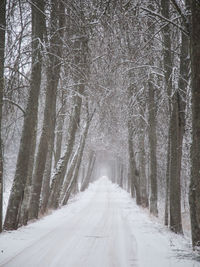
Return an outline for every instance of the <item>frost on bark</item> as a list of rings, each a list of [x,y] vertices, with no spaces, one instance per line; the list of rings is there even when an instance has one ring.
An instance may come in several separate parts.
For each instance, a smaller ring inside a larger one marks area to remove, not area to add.
[[[93,172],[96,159],[96,156],[94,151],[91,151],[89,156],[89,160],[87,170],[87,172],[82,184],[81,187],[80,191],[82,191],[86,190],[91,180],[92,172]]]
[[[29,161],[28,172],[28,173],[25,186],[23,199],[19,213],[19,223],[18,221],[19,226],[24,225],[26,225],[28,221],[28,211],[29,209],[31,192],[32,178],[33,171],[35,159],[36,142],[37,136],[37,129],[35,129],[34,135],[31,146],[31,153]]]
[[[24,191],[28,173],[29,163],[32,151],[30,144],[32,144],[33,139],[37,122],[38,106],[38,99],[40,90],[41,78],[41,65],[42,61],[41,50],[41,44],[43,41],[44,19],[44,1],[40,0],[34,0],[31,2],[32,18],[32,65],[30,87],[29,96],[25,115],[24,122],[20,144],[15,175],[10,195],[6,216],[4,226],[5,230],[12,230],[18,228],[18,218],[21,205],[23,199]]]
[[[52,164],[53,156],[54,142],[51,142],[51,144],[49,144],[48,152],[46,160],[45,169],[43,177],[42,187],[41,192],[41,200],[40,213],[43,214],[46,212],[47,205],[50,192],[50,180],[51,176]],[[54,138],[53,139],[54,141]]]
[[[3,207],[3,168],[2,141],[1,134],[2,112],[3,99],[4,83],[4,66],[5,46],[5,42],[6,22],[6,0],[2,0],[0,4],[0,232],[2,231],[2,227]]]
[[[80,35],[74,37],[73,44],[74,53],[73,54],[73,63],[75,67],[73,71],[73,81],[77,84],[74,88],[74,98],[73,109],[69,120],[68,133],[66,145],[66,149],[63,157],[59,160],[52,178],[51,190],[50,195],[48,202],[48,209],[54,209],[58,208],[59,204],[60,196],[62,187],[66,172],[68,163],[72,152],[75,140],[76,133],[79,125],[81,112],[82,102],[82,97],[84,94],[85,88],[85,84],[88,78],[89,74],[89,63],[88,59],[89,55],[88,44],[88,38],[86,30],[84,26]],[[81,12],[80,19],[83,24],[83,26],[85,22]],[[74,31],[77,30],[76,34],[80,33],[78,29],[73,29]]]
[[[148,114],[149,112],[148,121],[149,126],[148,131],[149,144],[150,162],[149,170],[150,190],[150,198],[149,205],[150,211],[153,215],[157,216],[158,214],[157,201],[157,141],[156,120],[157,122],[156,113],[156,103],[155,94],[154,77],[150,70],[150,71],[147,84],[148,88]],[[155,48],[154,38],[153,41],[151,36],[154,36],[155,32],[155,22],[150,18],[148,19],[149,35],[149,39],[151,40],[149,44],[149,49],[153,50],[152,51],[152,54],[149,59],[149,63],[152,67],[156,64],[154,62],[155,50],[154,46]],[[155,5],[154,1],[150,0],[149,1],[149,6],[148,4],[149,9],[154,11],[155,9]]]
[[[190,203],[191,225],[192,233],[192,240],[193,246],[197,246],[200,247],[200,63],[199,65],[200,59],[200,22],[199,24],[200,18],[200,5],[199,1],[192,0],[191,3],[192,14],[191,29],[191,56],[192,78],[192,135],[191,158],[191,172],[190,193],[189,197]]]
[[[157,143],[156,124],[155,95],[155,90],[152,85],[152,81],[150,80],[149,79],[148,85],[149,89],[148,91],[149,99],[148,97],[149,107],[149,139],[150,159],[150,186],[151,190],[150,197],[150,204],[149,202],[150,211],[153,215],[157,216],[158,214],[157,201],[157,155],[156,151],[157,147]]]
[[[78,95],[76,95],[75,100],[74,106],[70,119],[68,130],[68,136],[66,145],[66,149],[64,154],[58,162],[56,168],[52,177],[52,181],[48,203],[48,205],[47,205],[49,209],[54,209],[58,208],[60,198],[61,190],[65,176],[67,168],[68,163],[73,149],[75,138],[76,133],[78,126],[80,118],[81,109],[82,101],[81,97]]]
[[[75,164],[71,179],[70,180],[70,181],[64,189],[63,195],[64,195],[63,203],[61,204],[66,205],[72,191],[77,184],[78,180],[78,176],[81,163],[86,140],[90,124],[92,117],[91,118],[87,118],[87,120],[85,128],[81,138],[80,145],[75,162]],[[69,182],[69,179],[68,180]]]
[[[52,0],[51,7],[51,14],[50,31],[51,35],[50,46],[48,57],[47,76],[47,80],[46,97],[45,104],[44,117],[42,131],[37,154],[34,172],[33,178],[31,198],[29,210],[29,219],[37,219],[40,205],[40,198],[43,179],[47,158],[48,153],[48,149],[52,149],[54,142],[54,136],[56,117],[56,104],[57,90],[60,74],[61,64],[60,59],[62,55],[62,40],[64,32],[63,28],[64,24],[64,14],[65,10],[62,1],[58,0]],[[48,155],[51,156],[51,150]],[[51,161],[51,159],[48,160]]]
[[[180,73],[179,77],[178,90],[174,95],[172,99],[172,111],[170,124],[171,134],[170,133],[171,141],[171,147],[170,180],[170,227],[174,232],[178,233],[182,233],[181,210],[181,170],[182,154],[183,140],[185,125],[185,112],[186,104],[187,82],[189,79],[189,39],[183,32],[182,35],[181,51],[180,60]]]
[[[132,119],[133,112],[132,101],[133,93],[133,89],[131,85],[128,89],[128,98],[130,102],[129,105],[129,109],[128,128],[128,143],[129,163],[129,176],[130,178],[131,194],[133,198],[135,194],[136,196],[136,203],[141,206],[140,184],[139,175],[138,169],[137,171],[135,156],[134,151],[133,132],[133,121],[132,123],[133,117]]]
[[[172,62],[171,45],[170,26],[168,25],[163,29],[164,49],[165,53],[164,54],[165,81],[167,89],[169,100],[169,114],[170,120],[169,125],[168,156],[166,182],[166,196],[165,219],[165,224],[169,223],[168,222],[168,195],[169,193],[170,215],[170,226],[171,230],[177,233],[182,233],[181,210],[181,171],[182,149],[184,131],[185,123],[185,114],[187,83],[188,79],[189,67],[189,57],[188,53],[189,43],[188,37],[182,31],[181,38],[180,65],[180,70],[178,86],[178,90],[175,91],[171,98],[171,93],[173,92],[172,75]],[[170,19],[169,14],[169,9],[170,7],[169,2],[162,1],[162,15],[168,19]]]
[[[149,203],[148,205],[147,185],[146,171],[145,146],[145,128],[144,115],[145,117],[144,110],[145,107],[144,107],[143,105],[140,109],[140,116],[141,114],[139,125],[140,125],[139,142],[139,164],[140,182],[141,200],[141,205],[145,207],[148,207]],[[139,104],[142,105],[142,103]]]
[[[55,168],[59,160],[61,155],[61,151],[63,135],[63,127],[66,115],[66,102],[65,97],[66,99],[66,95],[63,91],[62,96],[62,101],[61,99],[62,105],[58,115],[57,124],[56,134],[55,155]]]
[[[75,167],[77,163],[79,152],[80,154],[81,143],[82,142],[80,142],[78,147],[76,151],[73,156],[72,160],[71,160],[69,168],[67,170],[66,177],[63,184],[60,198],[60,203],[62,203],[64,196],[66,193],[72,180]]]

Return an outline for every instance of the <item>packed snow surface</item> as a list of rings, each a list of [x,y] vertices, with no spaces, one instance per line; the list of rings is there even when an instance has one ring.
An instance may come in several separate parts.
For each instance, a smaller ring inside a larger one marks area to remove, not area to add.
[[[0,266],[21,267],[60,267],[133,267],[137,266],[144,267],[195,267],[200,266],[197,258],[184,238],[171,233],[155,219],[149,217],[148,213],[137,207],[127,192],[121,189],[116,185],[111,183],[106,177],[103,177],[91,185],[86,191],[81,193],[66,206],[48,216],[15,231],[10,232],[6,232],[0,235]]]

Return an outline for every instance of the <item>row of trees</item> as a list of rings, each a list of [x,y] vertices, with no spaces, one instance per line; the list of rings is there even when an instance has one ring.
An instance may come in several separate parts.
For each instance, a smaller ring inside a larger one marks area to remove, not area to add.
[[[182,211],[190,210],[193,246],[200,246],[200,240],[199,215],[200,217],[199,156],[200,105],[199,80],[200,5],[198,0],[173,1],[132,0],[104,1],[32,0],[30,4],[25,1],[1,2],[0,57],[1,61],[0,72],[0,108],[3,112],[0,117],[3,122],[2,134],[4,158],[8,157],[13,144],[8,141],[14,136],[19,141],[15,172],[3,228],[9,230],[15,229],[51,209],[57,209],[61,204],[66,204],[71,194],[78,191],[78,182],[81,182],[80,190],[85,190],[92,178],[98,174],[100,166],[105,165],[111,179],[130,192],[138,204],[149,208],[150,212],[156,216],[162,212],[159,203],[164,204],[164,221],[175,233],[182,233]],[[3,199],[2,160],[0,161],[1,208]],[[16,135],[16,124],[20,132]],[[18,26],[14,28],[16,22]]]

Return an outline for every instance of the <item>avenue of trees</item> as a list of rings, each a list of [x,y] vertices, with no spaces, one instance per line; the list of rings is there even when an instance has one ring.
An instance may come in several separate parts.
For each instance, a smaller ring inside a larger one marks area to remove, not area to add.
[[[117,183],[135,198],[137,204],[148,209],[154,216],[162,216],[164,224],[176,233],[182,234],[184,230],[184,214],[190,214],[192,241],[194,247],[200,246],[200,57],[200,0],[105,0],[101,1],[95,0],[16,0],[10,1],[2,0],[0,4],[0,230],[13,230],[45,214],[66,204],[71,196],[86,189],[91,181],[98,177],[104,171],[112,181]],[[11,190],[4,220],[3,216],[4,190]]]

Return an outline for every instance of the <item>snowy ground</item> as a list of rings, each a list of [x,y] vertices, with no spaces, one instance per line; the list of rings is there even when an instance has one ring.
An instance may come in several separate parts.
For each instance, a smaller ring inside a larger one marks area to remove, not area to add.
[[[132,267],[136,266],[141,267],[195,267],[200,266],[197,256],[193,253],[191,247],[185,239],[170,232],[154,218],[150,218],[148,214],[136,206],[134,202],[127,193],[104,177],[93,184],[84,193],[80,193],[69,205],[38,221],[16,231],[4,233],[0,235],[0,266],[27,267],[53,267],[119,267]]]

